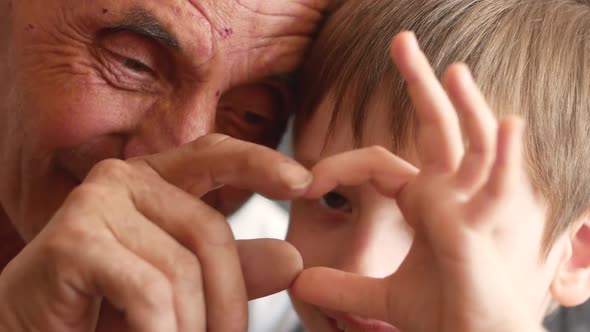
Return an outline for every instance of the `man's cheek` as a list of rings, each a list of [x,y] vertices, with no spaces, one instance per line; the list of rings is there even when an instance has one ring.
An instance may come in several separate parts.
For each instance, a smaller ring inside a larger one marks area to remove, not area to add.
[[[131,130],[147,107],[145,97],[129,92],[119,90],[112,87],[96,78],[90,77],[85,78],[72,80],[78,84],[73,84],[39,87],[27,99],[27,112],[32,121],[31,125],[33,132],[38,133],[39,144],[43,145],[48,148],[70,147],[83,143],[97,136],[114,133],[121,133]]]

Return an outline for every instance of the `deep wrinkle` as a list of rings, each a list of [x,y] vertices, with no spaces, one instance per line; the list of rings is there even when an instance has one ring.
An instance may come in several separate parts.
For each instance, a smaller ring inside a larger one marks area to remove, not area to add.
[[[211,17],[208,14],[203,7],[198,4],[198,0],[188,0],[189,4],[191,4],[193,8],[195,8],[205,19],[209,24],[210,35],[212,39],[211,44],[212,42],[212,49],[215,48],[214,44],[214,40],[213,35],[214,37],[213,31],[216,30],[213,26]]]

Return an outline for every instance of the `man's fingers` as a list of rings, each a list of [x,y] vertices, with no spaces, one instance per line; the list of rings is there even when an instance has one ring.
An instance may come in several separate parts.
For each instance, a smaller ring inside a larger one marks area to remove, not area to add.
[[[396,196],[399,190],[411,179],[418,173],[418,170],[412,165],[381,147],[371,147],[340,154],[320,161],[313,169],[314,181],[305,196],[310,199],[320,197],[338,186],[353,186],[362,184],[370,181],[380,193],[392,197]]]
[[[298,300],[329,310],[357,315],[363,317],[385,321],[389,321],[391,316],[388,300],[389,286],[385,279],[374,279],[327,268],[311,268],[303,271],[296,280],[291,289],[291,295]]]
[[[237,241],[238,249],[249,299],[252,300],[273,294],[288,289],[303,268],[303,264],[302,259],[298,251],[290,244],[284,241],[268,239],[257,239],[255,240],[245,240]]]
[[[125,311],[127,321],[134,331],[143,332],[178,331],[176,316],[174,310],[173,292],[166,276],[157,269],[115,242],[106,242],[99,245],[87,247],[78,264],[87,268],[86,282],[96,286],[96,295],[105,296],[117,309]],[[74,291],[83,292],[89,290],[84,287]],[[103,255],[106,251],[110,255]]]
[[[416,110],[419,121],[419,146],[422,153],[424,169],[431,167],[445,171],[454,171],[458,165],[463,155],[463,145],[458,118],[453,106],[424,53],[420,49],[414,33],[408,32],[402,32],[393,40],[391,51],[392,57],[397,67],[408,84],[408,91]]]
[[[311,173],[287,158],[269,149],[235,140],[224,136],[214,135],[172,152],[150,157],[145,162],[138,159],[130,163],[118,161],[104,162],[94,168],[86,182],[103,185],[124,184],[116,187],[130,196],[122,200],[133,202],[133,206],[126,207],[131,211],[136,210],[146,217],[145,223],[152,223],[168,234],[197,257],[198,261],[191,266],[200,265],[206,302],[207,328],[212,331],[243,330],[247,324],[247,294],[239,256],[231,229],[221,214],[189,193],[176,187],[180,186],[201,195],[218,184],[231,184],[259,191],[270,196],[305,191],[305,187],[289,187],[288,182],[311,182]],[[121,227],[125,224],[119,217],[107,218],[113,228]],[[120,232],[120,237],[135,236],[137,232],[124,229]],[[152,170],[146,168],[147,163],[161,176],[156,176]],[[302,179],[297,177],[298,169],[303,175]],[[140,253],[150,254],[144,247]],[[195,280],[195,285],[200,287],[199,280]],[[168,270],[165,263],[160,268]]]
[[[173,264],[193,266],[190,275],[197,279],[191,292],[199,300],[198,287],[204,287],[206,305],[206,329],[213,331],[225,331],[242,330],[247,327],[247,294],[239,255],[233,235],[226,220],[220,213],[196,198],[217,187],[226,184],[259,192],[270,197],[282,199],[295,197],[304,193],[311,182],[311,173],[295,162],[273,150],[220,135],[210,135],[173,151],[137,159],[128,162],[114,161],[105,161],[96,166],[86,179],[87,183],[116,188],[129,196],[122,200],[134,203],[126,209],[139,211],[146,219],[142,224],[154,224],[194,255],[194,261],[190,255],[179,254],[180,261]],[[139,232],[125,229],[127,223],[118,216],[108,217],[108,210],[105,218],[113,229],[121,228],[118,235],[123,238],[119,241],[134,248],[139,256],[151,261],[169,277],[177,282],[183,279],[177,275],[182,268],[174,268],[162,261],[162,256],[155,255],[146,247],[153,243],[138,244],[126,237],[135,236]],[[196,312],[191,317],[204,322],[199,316],[205,309],[179,296],[177,306],[184,306],[176,310],[182,317],[192,309]],[[262,294],[268,290],[254,288],[254,295]],[[200,264],[202,280],[198,277],[197,269]],[[149,225],[143,225],[142,230],[148,232]],[[192,325],[195,321],[187,320],[187,325]],[[165,247],[169,248],[174,246],[169,243]]]
[[[445,76],[445,86],[456,109],[463,121],[463,125],[468,143],[468,148],[456,177],[457,185],[462,188],[469,189],[477,189],[487,178],[495,156],[495,152],[497,129],[497,122],[484,97],[474,81],[469,69],[463,64],[455,64],[450,67]]]
[[[126,219],[108,225],[112,233],[124,247],[149,264],[163,273],[171,285],[178,327],[179,331],[205,331],[207,322],[205,295],[203,289],[200,260],[191,252],[180,244],[173,238],[138,212],[129,212]]]
[[[201,267],[207,307],[207,328],[212,331],[232,331],[246,328],[247,322],[247,296],[238,253],[232,232],[225,218],[218,212],[201,201],[163,181],[157,185],[149,183],[147,179],[144,186],[136,186],[131,188],[134,201],[138,210],[198,257],[198,261]]]
[[[312,180],[311,173],[294,161],[283,155],[269,148],[231,138],[223,135],[213,134],[201,138],[192,143],[171,151],[136,159],[131,162],[136,165],[146,164],[160,175],[165,180],[185,190],[198,197],[222,185],[229,185],[242,189],[254,191],[273,199],[290,199],[305,192]]]

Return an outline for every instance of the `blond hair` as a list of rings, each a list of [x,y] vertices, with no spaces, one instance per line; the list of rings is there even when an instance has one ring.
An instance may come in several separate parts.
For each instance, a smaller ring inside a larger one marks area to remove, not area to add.
[[[296,124],[296,137],[303,123],[328,93],[336,97],[332,126],[340,113],[344,102],[350,111],[355,138],[360,141],[368,112],[367,103],[376,90],[384,84],[390,93],[391,114],[390,123],[394,150],[399,150],[413,138],[414,115],[404,82],[393,66],[389,54],[390,41],[402,30],[413,30],[439,77],[450,64],[458,61],[466,63],[472,70],[477,82],[499,117],[508,113],[519,114],[527,121],[526,156],[529,173],[534,185],[550,206],[545,242],[546,246],[590,208],[590,1],[559,0],[351,0],[345,2],[330,16],[303,66],[299,87],[302,103]]]

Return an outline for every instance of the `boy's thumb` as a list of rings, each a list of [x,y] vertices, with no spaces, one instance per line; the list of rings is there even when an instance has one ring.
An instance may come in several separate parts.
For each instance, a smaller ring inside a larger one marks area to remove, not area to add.
[[[399,297],[392,296],[391,292],[392,288],[387,279],[380,279],[365,277],[354,274],[327,268],[310,268],[302,272],[296,280],[291,289],[291,295],[301,301],[315,305],[325,309],[359,316],[365,318],[380,320],[388,323],[392,323],[391,303],[390,299]]]

